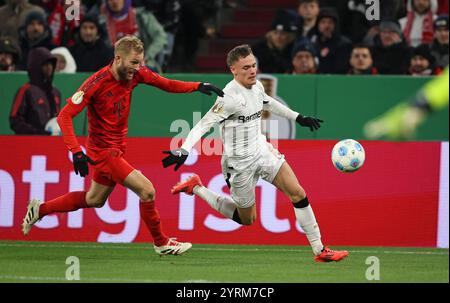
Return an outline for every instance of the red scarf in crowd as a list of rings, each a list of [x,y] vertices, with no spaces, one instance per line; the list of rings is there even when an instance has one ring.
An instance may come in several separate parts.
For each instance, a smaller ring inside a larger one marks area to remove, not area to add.
[[[53,6],[50,11],[51,12],[47,18],[47,21],[52,33],[53,38],[52,43],[57,46],[64,44],[66,46],[70,46],[74,43],[72,35],[76,27],[80,26],[80,19],[82,19],[82,13],[80,9],[80,17],[72,20],[66,20],[66,16],[63,5],[63,1],[47,1],[46,4],[52,4]],[[69,41],[63,41],[63,39],[67,39]],[[65,33],[68,36],[64,37]]]
[[[422,43],[430,43],[432,42],[434,37],[433,22],[433,14],[431,10],[430,8],[430,10],[425,16],[423,20],[422,31]],[[410,37],[413,25],[416,15],[415,10],[410,10],[407,15],[407,19],[404,31],[404,35],[409,45],[410,41]]]
[[[126,35],[133,35],[138,36],[139,32],[138,29],[138,25],[136,19],[136,10],[130,6],[128,13],[118,18],[114,17],[109,13],[105,10],[107,18],[107,22],[106,22],[108,34],[111,42],[113,44],[122,37]]]

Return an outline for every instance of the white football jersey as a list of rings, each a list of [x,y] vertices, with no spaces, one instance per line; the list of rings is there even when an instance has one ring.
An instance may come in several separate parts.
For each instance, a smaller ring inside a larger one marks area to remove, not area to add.
[[[229,164],[233,165],[239,162],[250,162],[259,157],[266,143],[266,138],[261,131],[261,120],[262,110],[276,111],[291,119],[295,119],[298,113],[292,111],[265,93],[263,85],[258,81],[249,89],[240,84],[235,80],[231,80],[223,90],[225,94],[224,97],[218,97],[214,105],[204,116],[189,134],[181,148],[189,151],[201,137],[204,134],[217,122],[220,126],[220,134],[223,144],[223,156],[227,158]]]

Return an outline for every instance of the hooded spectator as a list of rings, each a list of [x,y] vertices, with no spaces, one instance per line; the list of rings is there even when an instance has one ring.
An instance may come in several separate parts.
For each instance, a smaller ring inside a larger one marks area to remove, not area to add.
[[[291,74],[317,74],[318,70],[319,61],[317,51],[313,43],[306,39],[295,44],[293,48],[292,55],[292,69]]]
[[[76,43],[72,46],[69,49],[72,55],[75,60],[78,72],[93,72],[99,70],[100,68],[109,64],[113,57],[113,48],[106,44],[105,42],[103,29],[99,25],[97,17],[90,15],[86,15],[81,21],[80,25],[75,34],[75,39]]]
[[[406,41],[410,46],[415,47],[423,43],[430,44],[433,39],[433,22],[436,17],[435,13],[437,12],[437,0],[408,0],[408,4],[407,9],[408,9],[407,16],[399,20]]]
[[[67,48],[65,47],[59,47],[52,50],[51,54],[57,58],[56,66],[55,68],[55,72],[64,73],[75,73],[77,69],[77,67],[74,59]]]
[[[14,39],[7,37],[0,37],[0,71],[7,71],[11,72],[15,70],[16,65],[20,58],[20,50]]]
[[[32,12],[36,12],[40,13],[44,16],[44,11],[41,7],[28,3],[28,0],[5,0],[6,4],[0,7],[0,19],[2,23],[0,27],[0,36],[8,36],[12,38],[17,42],[19,38],[18,31],[19,33],[19,28],[23,26],[27,15]]]
[[[52,84],[54,72],[56,64],[56,58],[52,56],[49,50],[43,47],[39,47],[30,51],[28,58],[28,72],[29,82],[23,85],[16,94],[10,113],[10,128],[17,134],[51,134],[45,130],[45,126],[48,121],[58,115],[60,108],[61,93]]]
[[[373,65],[373,60],[370,48],[369,46],[362,44],[355,44],[353,48],[350,59],[350,65],[351,67],[348,74],[359,75],[371,75],[378,74],[377,69]]]
[[[261,72],[266,73],[285,73],[290,69],[291,61],[292,48],[298,28],[297,23],[297,18],[293,18],[284,12],[279,12],[272,24],[272,30],[266,33],[265,38],[254,45],[252,47],[253,52],[258,62],[258,67]]]
[[[436,60],[436,65],[442,68],[446,67],[449,63],[449,16],[440,16],[435,20],[434,25],[434,37],[435,37],[431,46],[431,52]]]
[[[50,50],[54,48],[54,46],[52,43],[52,39],[51,32],[47,24],[44,16],[40,13],[36,12],[31,12],[27,17],[24,25],[19,31],[19,40],[22,53],[22,60],[20,64],[20,69],[26,69],[26,64],[28,61],[28,54],[31,49],[39,47],[44,47]]]
[[[442,69],[435,66],[435,59],[432,55],[428,44],[422,44],[417,47],[413,48],[410,59],[410,64],[408,74],[415,76],[423,76],[438,75],[442,73]]]
[[[339,23],[339,18],[336,11],[332,8],[322,8],[317,20],[318,31],[318,35],[311,38],[311,40],[315,45],[319,53],[319,60],[320,64],[319,69],[319,73],[330,74],[334,74],[345,73],[348,69],[348,60],[351,50],[351,41],[340,34]]]
[[[397,21],[383,20],[379,26],[380,32],[374,37],[373,42],[372,55],[374,63],[374,66],[380,74],[405,74],[407,71],[409,63],[408,56],[408,46],[403,40],[401,28]]]

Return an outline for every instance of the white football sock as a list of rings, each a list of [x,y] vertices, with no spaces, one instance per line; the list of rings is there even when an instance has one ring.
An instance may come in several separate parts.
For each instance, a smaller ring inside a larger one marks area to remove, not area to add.
[[[312,209],[310,205],[305,206],[307,207],[299,208],[294,208],[295,214],[297,221],[305,233],[312,248],[314,255],[319,255],[324,247],[321,241],[321,236],[319,227],[317,223]]]
[[[213,208],[222,214],[226,217],[232,219],[237,206],[234,201],[230,198],[224,196],[220,196],[214,192],[203,186],[195,186],[193,190],[194,194],[195,194],[204,200]]]

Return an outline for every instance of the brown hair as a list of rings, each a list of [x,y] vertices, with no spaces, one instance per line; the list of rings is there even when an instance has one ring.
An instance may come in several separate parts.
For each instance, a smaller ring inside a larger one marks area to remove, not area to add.
[[[136,51],[137,53],[141,53],[144,51],[144,47],[143,43],[140,39],[135,36],[131,35],[126,35],[117,41],[114,46],[114,53],[128,54],[132,50]]]
[[[230,51],[229,52],[227,56],[227,63],[228,67],[229,67],[239,60],[241,58],[245,58],[253,53],[251,48],[248,44],[245,44],[237,46]]]

